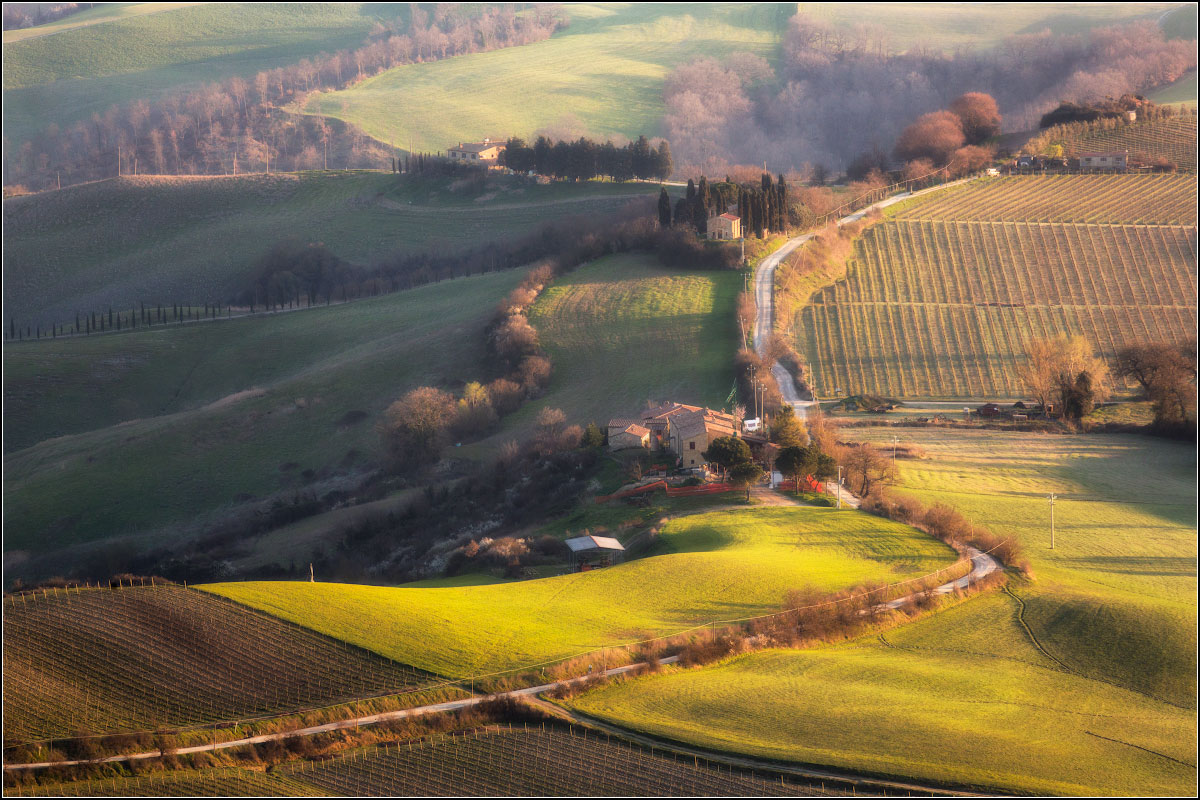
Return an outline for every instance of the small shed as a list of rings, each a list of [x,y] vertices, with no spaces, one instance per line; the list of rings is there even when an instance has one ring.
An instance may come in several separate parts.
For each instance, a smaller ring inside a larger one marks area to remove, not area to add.
[[[1002,412],[999,406],[995,403],[987,403],[979,408],[978,411],[979,416],[987,418],[1000,416]]]
[[[619,561],[624,551],[624,547],[614,538],[588,535],[565,540],[570,552],[570,564],[573,571],[586,571],[611,564]]]
[[[1114,151],[1110,152],[1079,153],[1080,168],[1109,171],[1123,171],[1127,168],[1128,156],[1128,151]]]

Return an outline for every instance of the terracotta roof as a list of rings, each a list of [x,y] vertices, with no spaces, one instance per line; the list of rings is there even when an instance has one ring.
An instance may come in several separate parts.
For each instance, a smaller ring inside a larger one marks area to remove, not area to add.
[[[1128,155],[1128,151],[1112,151],[1108,152],[1094,152],[1080,153],[1079,158],[1112,157],[1125,157]]]
[[[466,143],[461,143],[456,147],[449,148],[449,150],[478,153],[494,148],[498,147],[503,149],[507,147],[505,142],[490,141],[488,142]]]
[[[638,424],[634,423],[625,427],[621,432],[632,434],[639,437],[649,435],[650,430]]]
[[[737,221],[741,218],[736,215],[728,213],[720,214],[720,218],[732,221]]]
[[[608,428],[619,428],[623,429],[632,424],[641,424],[640,420],[629,418],[614,418],[609,421],[607,425]]]
[[[699,407],[686,405],[672,402],[663,404],[653,409],[648,409],[642,413],[642,422],[661,419],[661,418],[685,412],[697,412],[701,410]]]
[[[706,409],[702,411],[698,409],[685,415],[679,415],[671,418],[676,429],[676,434],[681,439],[690,438],[702,432],[707,432],[711,436],[729,436],[736,435],[736,422],[731,415]]]

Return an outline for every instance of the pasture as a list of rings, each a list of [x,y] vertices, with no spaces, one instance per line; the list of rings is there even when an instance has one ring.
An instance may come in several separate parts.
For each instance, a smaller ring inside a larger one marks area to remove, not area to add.
[[[1017,3],[965,6],[940,3],[871,3],[853,4],[817,2],[799,4],[800,11],[832,26],[851,30],[866,25],[874,32],[882,32],[893,50],[905,51],[917,45],[948,51],[961,47],[987,48],[998,45],[1008,36],[1036,33],[1046,30],[1056,34],[1081,33],[1093,28],[1141,19],[1158,20],[1165,12],[1180,7],[1175,3],[1142,4],[1134,3],[1085,4],[1070,3]]]
[[[1113,176],[1020,177],[977,181],[904,204],[887,220],[867,230],[857,242],[846,278],[816,292],[793,318],[794,335],[821,395],[860,394],[915,398],[1021,398],[1026,390],[1019,377],[1028,339],[1065,333],[1083,335],[1108,359],[1129,342],[1183,339],[1196,325],[1196,273],[1195,180],[1193,176]]]
[[[441,151],[462,141],[530,135],[547,128],[561,138],[654,136],[661,133],[663,80],[673,68],[700,56],[720,57],[744,51],[772,60],[792,9],[768,4],[687,5],[608,3],[565,6],[571,24],[548,40],[519,47],[394,68],[343,91],[314,93],[301,110],[305,113],[322,114],[356,124],[375,139],[417,151]]]
[[[278,713],[382,694],[414,691],[437,678],[205,593],[176,586],[142,586],[122,589],[58,590],[47,596],[15,596],[5,599],[4,674],[4,739],[7,744],[59,737],[157,729]]]
[[[496,302],[522,277],[516,270],[434,284],[407,291],[330,307],[110,335],[37,342],[5,348],[7,427],[9,443],[21,449],[5,454],[5,552],[36,556],[106,540],[105,550],[178,541],[203,524],[252,500],[280,493],[330,490],[348,475],[373,466],[380,454],[374,423],[389,404],[415,385],[453,385],[481,377],[486,356],[483,333]],[[63,571],[79,554],[60,553],[45,563],[50,575]],[[137,540],[116,546],[111,539],[132,536]]]
[[[392,19],[408,12],[404,4],[266,4],[244,3],[225,5],[180,3],[172,4],[133,4],[129,7],[103,7],[73,15],[49,26],[4,32],[4,68],[5,135],[18,144],[35,136],[52,123],[64,130],[96,113],[103,115],[112,105],[140,99],[155,100],[173,91],[238,76],[249,79],[259,71],[288,66],[321,53],[361,46],[376,19]]]
[[[632,199],[658,193],[658,187],[642,183],[621,184],[605,183],[530,185],[496,178],[481,183],[385,173],[324,172],[216,177],[127,177],[5,200],[4,308],[20,324],[68,323],[79,312],[137,308],[139,303],[158,304],[222,302],[247,287],[256,274],[256,262],[273,246],[282,241],[322,242],[341,259],[368,267],[390,255],[432,251],[444,254],[523,235],[552,220],[578,214],[601,214],[617,210]]]
[[[892,582],[930,573],[957,560],[952,549],[906,526],[852,512],[805,507],[743,507],[675,518],[659,533],[657,555],[594,571],[513,583],[411,588],[288,582],[248,582],[205,585],[201,588],[416,667],[459,678],[520,669],[598,649],[680,632],[712,621],[772,612],[782,606],[786,591],[809,584],[828,591],[871,580]]]
[[[592,420],[602,427],[612,418],[636,414],[651,400],[723,408],[734,382],[733,360],[739,337],[734,308],[742,283],[741,273],[732,271],[684,271],[663,267],[653,254],[631,253],[602,257],[558,279],[542,293],[528,315],[555,367],[546,393],[504,420],[498,434],[465,450],[476,455],[512,439],[523,439],[532,434],[537,412],[544,406],[562,408],[570,422],[585,425]]]
[[[901,461],[900,485],[925,503],[945,502],[996,533],[1020,538],[1032,563],[1034,580],[1014,582],[1010,592],[977,597],[882,635],[815,650],[758,652],[714,667],[665,673],[585,694],[571,703],[581,711],[660,736],[755,755],[971,785],[987,790],[1059,794],[1189,794],[1195,785],[1196,558],[1194,448],[1135,436],[1063,436],[905,428],[898,435],[928,452],[926,459]],[[847,429],[848,437],[890,443],[892,428]],[[1049,491],[1058,493],[1055,550],[1049,550]]]

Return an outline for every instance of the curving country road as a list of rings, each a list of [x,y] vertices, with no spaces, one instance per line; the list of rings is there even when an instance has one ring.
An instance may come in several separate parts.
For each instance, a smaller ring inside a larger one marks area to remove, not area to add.
[[[757,308],[757,315],[754,333],[755,353],[764,358],[769,335],[774,329],[774,305],[773,301],[775,270],[781,261],[814,236],[814,232],[790,239],[772,254],[761,261],[755,275],[755,297]],[[807,410],[818,402],[815,397],[807,399],[801,398],[792,377],[783,367],[776,363],[771,368],[784,400],[795,409],[797,416],[803,420],[807,415]],[[871,210],[884,208],[901,201],[964,183],[971,178],[964,178],[914,192],[906,192],[898,194],[866,207],[837,221],[840,226],[860,220]]]
[[[476,705],[490,698],[476,696],[458,700],[375,714],[282,732],[258,735],[234,740],[177,748],[170,751],[180,755],[214,751],[299,737],[309,736],[412,717],[455,711]],[[972,547],[966,547],[973,566],[968,575],[937,587],[934,591],[943,594],[966,588],[1000,569],[1001,565],[995,558]],[[158,758],[166,754],[160,750],[82,760],[71,760],[4,765],[4,771],[133,761]],[[586,681],[591,676],[582,676],[552,683],[496,694],[493,698],[537,696],[553,689]],[[914,593],[876,606],[876,611],[893,610],[912,601],[918,595]],[[852,774],[810,770],[805,773],[815,777],[857,779]],[[607,669],[602,674],[606,677],[618,676],[640,667],[639,663]],[[704,757],[720,761],[727,754],[705,751]],[[677,655],[661,659],[660,664],[676,663],[679,659]],[[730,756],[745,762],[745,758]]]

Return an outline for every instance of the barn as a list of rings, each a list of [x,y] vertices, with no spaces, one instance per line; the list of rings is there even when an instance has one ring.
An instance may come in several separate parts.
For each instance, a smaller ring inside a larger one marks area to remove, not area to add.
[[[565,540],[570,552],[570,562],[572,571],[586,571],[610,565],[620,560],[625,548],[614,538],[588,535]]]

